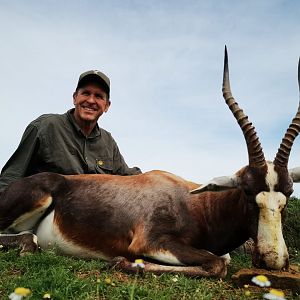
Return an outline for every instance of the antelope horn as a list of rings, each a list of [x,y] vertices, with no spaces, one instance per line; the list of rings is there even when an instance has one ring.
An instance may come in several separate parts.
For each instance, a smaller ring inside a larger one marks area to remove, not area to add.
[[[226,103],[236,119],[243,133],[247,146],[249,161],[249,166],[256,167],[263,167],[265,164],[265,159],[263,151],[256,132],[254,127],[251,122],[249,122],[248,118],[243,111],[238,105],[238,104],[233,97],[231,91],[229,79],[228,56],[227,52],[227,48],[225,45],[224,71],[223,76],[223,86],[222,90],[224,99],[225,99]]]
[[[298,110],[295,116],[285,134],[284,138],[283,138],[275,158],[274,160],[274,164],[279,166],[286,167],[287,167],[290,153],[293,143],[295,139],[298,135],[300,131],[300,101],[299,103]],[[299,93],[300,91],[300,59],[299,57],[298,68],[298,81]]]

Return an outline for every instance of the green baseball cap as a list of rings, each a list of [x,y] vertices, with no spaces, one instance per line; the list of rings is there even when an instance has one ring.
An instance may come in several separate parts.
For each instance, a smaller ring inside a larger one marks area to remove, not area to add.
[[[89,80],[94,80],[99,81],[104,88],[105,88],[109,98],[110,90],[110,79],[103,73],[98,70],[90,70],[81,74],[78,81],[77,88],[75,89],[77,89],[84,85],[85,83],[91,81]]]

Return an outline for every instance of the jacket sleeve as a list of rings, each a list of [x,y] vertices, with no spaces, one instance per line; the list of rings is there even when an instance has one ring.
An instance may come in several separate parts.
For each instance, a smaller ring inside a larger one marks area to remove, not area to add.
[[[117,175],[137,175],[142,173],[142,172],[139,167],[134,167],[130,168],[126,163],[123,157],[120,152],[118,147],[115,141],[114,142],[114,154],[113,152],[114,160],[114,164],[113,173]]]
[[[0,177],[0,193],[11,183],[17,180],[26,176],[30,162],[32,161],[35,153],[35,149],[37,148],[39,140],[38,139],[38,130],[34,125],[30,124],[25,130],[20,143],[18,147],[2,169]]]

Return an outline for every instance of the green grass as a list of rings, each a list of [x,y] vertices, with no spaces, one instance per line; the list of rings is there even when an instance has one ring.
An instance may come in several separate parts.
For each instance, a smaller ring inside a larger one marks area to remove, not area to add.
[[[50,293],[53,299],[130,299],[130,295],[133,294],[133,299],[221,299],[261,299],[264,289],[253,289],[250,296],[245,296],[245,289],[235,287],[231,280],[231,275],[241,268],[250,267],[251,264],[250,257],[242,254],[234,254],[232,263],[229,269],[229,273],[224,280],[212,279],[193,279],[180,275],[179,276],[167,274],[159,276],[155,276],[151,274],[137,275],[129,275],[116,270],[106,268],[105,263],[97,260],[84,260],[58,256],[50,251],[45,251],[37,254],[20,257],[17,250],[11,250],[8,252],[0,252],[0,299],[7,299],[8,295],[17,287],[25,287],[31,289],[32,295],[26,299],[41,299],[45,293]],[[288,291],[286,299],[300,299],[300,295],[292,297]],[[300,263],[300,256],[294,257],[294,263]],[[107,283],[107,278],[111,281]]]
[[[20,257],[18,250],[10,250],[6,252],[0,252],[0,299],[8,299],[8,295],[17,287],[31,288],[32,294],[27,300],[41,299],[45,293],[50,293],[52,299],[60,300],[75,299],[81,300],[118,299],[143,299],[172,300],[178,299],[225,300],[237,299],[241,300],[248,299],[262,299],[262,295],[266,290],[258,288],[250,288],[251,296],[245,296],[245,289],[236,287],[231,280],[231,275],[240,269],[250,267],[251,261],[249,256],[237,253],[233,253],[227,277],[223,280],[213,279],[192,279],[182,275],[177,276],[168,274],[157,276],[151,274],[137,275],[129,275],[116,270],[107,268],[104,262],[97,260],[85,260],[59,256],[50,251],[45,251],[37,254]],[[300,239],[299,235],[300,229],[300,201],[292,197],[287,208],[284,229],[285,238],[289,249],[291,263],[300,265]],[[300,295],[291,295],[290,291],[286,291],[286,299],[300,299]]]
[[[286,209],[284,222],[283,229],[284,236],[288,247],[298,249],[300,250],[300,235],[299,237],[300,231],[300,199],[298,199],[294,197],[293,197],[289,199],[288,205]]]

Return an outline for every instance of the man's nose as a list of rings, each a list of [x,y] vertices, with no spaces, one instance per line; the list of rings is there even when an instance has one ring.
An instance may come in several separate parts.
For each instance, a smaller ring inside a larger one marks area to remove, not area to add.
[[[93,95],[89,95],[89,97],[87,99],[88,102],[94,103],[95,101],[95,96]]]

